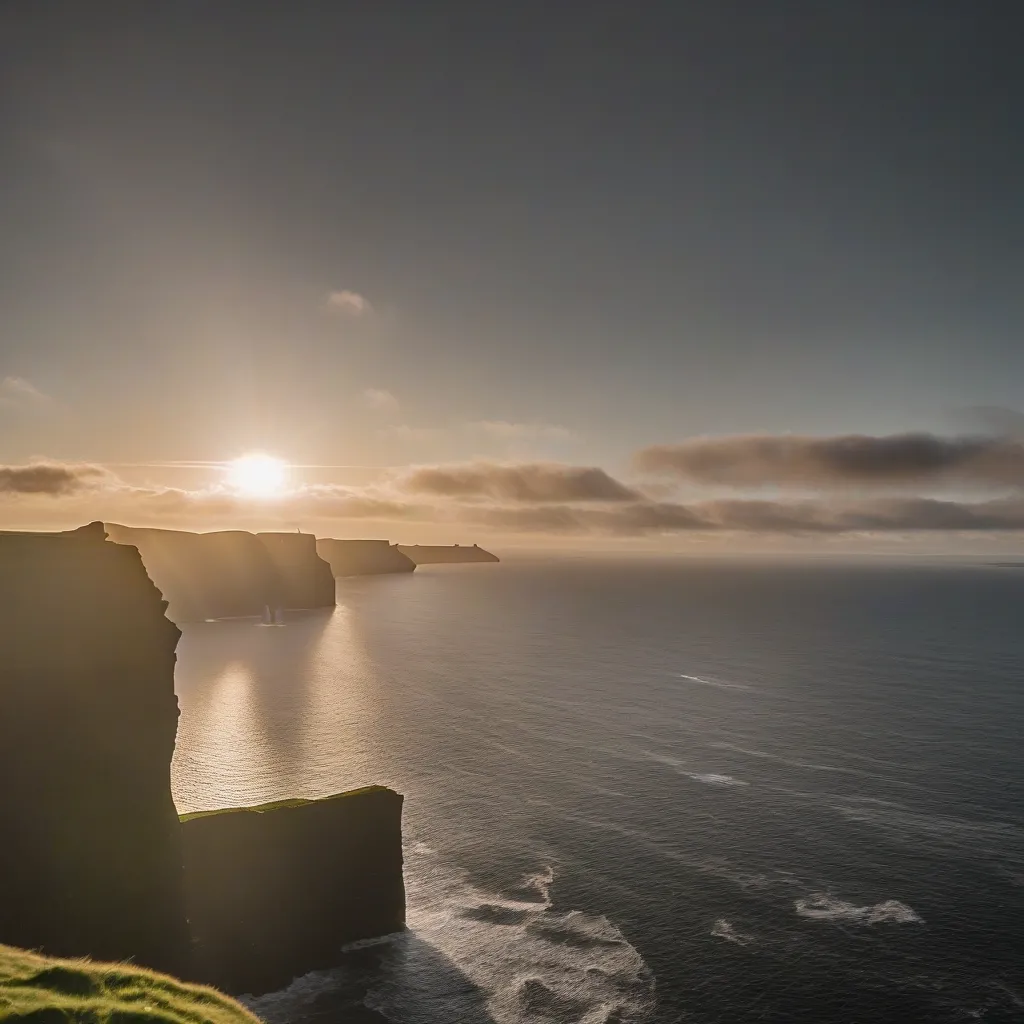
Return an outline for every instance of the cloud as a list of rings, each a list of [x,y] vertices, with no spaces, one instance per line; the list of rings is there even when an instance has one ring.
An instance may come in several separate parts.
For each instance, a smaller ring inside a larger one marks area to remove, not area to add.
[[[0,465],[0,495],[37,495],[64,496],[98,488],[109,482],[112,478],[108,471],[99,466],[84,464],[65,464],[45,462],[23,465]]]
[[[38,407],[51,403],[50,397],[38,389],[27,379],[15,376],[8,376],[0,380],[0,407]]]
[[[400,404],[396,396],[387,390],[372,388],[367,388],[360,395],[363,406],[373,410],[392,413],[399,412]]]
[[[602,469],[553,463],[500,464],[480,461],[473,463],[421,467],[413,470],[399,480],[398,485],[403,491],[424,493],[451,498],[491,498],[521,502],[618,502],[638,499],[639,494],[613,478]]]
[[[538,423],[522,423],[497,420],[499,421],[472,421],[465,425],[468,430],[482,433],[499,440],[510,442],[535,441],[566,442],[574,440],[575,435],[567,428],[556,424]]]
[[[327,308],[334,312],[357,318],[370,314],[374,311],[370,303],[362,294],[349,290],[338,290],[329,293],[326,300]]]
[[[984,436],[941,437],[924,432],[882,436],[850,435],[832,437],[749,435],[694,439],[680,443],[643,448],[634,458],[635,467],[643,472],[665,475],[689,482],[739,488],[768,486],[817,490],[855,487],[890,488],[926,485],[951,485],[978,488],[1024,487],[1024,444],[1006,437]]]

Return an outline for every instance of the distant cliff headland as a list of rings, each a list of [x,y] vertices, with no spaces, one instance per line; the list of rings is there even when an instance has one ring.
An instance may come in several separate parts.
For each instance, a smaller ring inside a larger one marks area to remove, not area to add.
[[[405,915],[401,841],[402,795],[379,786],[330,797],[177,817],[169,782],[179,712],[174,690],[175,650],[181,631],[165,614],[167,603],[148,575],[137,547],[108,541],[100,522],[67,534],[0,534],[0,618],[5,623],[0,674],[0,773],[6,782],[0,800],[0,943],[49,955],[132,962],[235,992],[268,992],[313,969],[331,966],[346,942],[402,929]],[[323,600],[323,584],[307,577],[313,538],[266,542],[245,534],[197,548],[194,540],[154,538],[145,530],[150,551],[185,550],[191,559],[217,556],[222,570],[233,556],[263,566],[255,581],[285,602]],[[37,976],[46,1019],[56,1019],[48,984],[65,977],[66,968],[33,961],[1,947],[0,967]],[[137,977],[125,986],[155,984]],[[94,984],[84,969],[80,987]]]
[[[103,525],[111,541],[139,549],[147,573],[168,602],[168,616],[177,623],[229,617],[257,616],[283,609],[312,609],[335,605],[335,578],[413,572],[417,565],[466,562],[499,562],[497,557],[478,546],[397,545],[385,540],[318,539],[305,533],[250,533],[242,531],[195,532],[131,527],[111,523]]]
[[[417,564],[388,540],[352,540],[318,539],[316,545],[318,555],[328,562],[335,577],[413,572]]]
[[[482,562],[495,563],[500,561],[498,557],[475,544],[468,546],[455,544],[450,546],[438,545],[398,545],[398,550],[412,560],[416,565],[454,563],[478,563]]]

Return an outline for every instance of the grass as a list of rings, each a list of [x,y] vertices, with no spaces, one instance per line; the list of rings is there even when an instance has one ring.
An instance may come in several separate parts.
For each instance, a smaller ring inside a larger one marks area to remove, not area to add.
[[[194,812],[180,815],[180,820],[184,822],[209,816],[243,812],[260,813],[341,799],[372,792],[381,791],[387,791],[387,787],[378,785],[372,785],[319,798],[310,799],[302,798],[290,798],[258,805],[219,809]]]
[[[184,983],[172,977],[129,965],[50,958],[0,944],[0,1022],[26,1024],[259,1024],[258,1019],[233,1000],[212,988]]]

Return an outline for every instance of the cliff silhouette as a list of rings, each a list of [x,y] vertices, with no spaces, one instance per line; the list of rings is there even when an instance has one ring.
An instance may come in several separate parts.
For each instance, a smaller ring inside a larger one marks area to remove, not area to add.
[[[0,621],[4,626],[0,669],[0,775],[5,781],[0,810],[0,941],[61,956],[87,955],[108,960],[134,959],[155,968],[178,973],[186,964],[188,944],[183,895],[181,833],[170,789],[170,769],[179,713],[174,688],[175,649],[181,631],[164,615],[166,605],[134,548],[108,543],[100,523],[65,534],[7,534],[0,536]]]
[[[398,545],[398,550],[409,558],[417,565],[451,563],[478,563],[483,562],[496,563],[501,560],[492,553],[475,544],[470,546],[456,544],[448,546],[442,545]]]
[[[413,572],[417,564],[388,540],[339,540],[326,538],[317,540],[316,547],[320,556],[328,562],[335,577]]]
[[[199,621],[212,618],[261,615],[265,608],[315,608],[335,605],[335,590],[332,570],[317,553],[315,537],[305,533],[250,533],[242,531],[225,531],[205,533],[129,527],[106,523],[107,536],[117,543],[137,547],[147,571],[168,602],[168,613],[175,622]]]
[[[181,632],[165,615],[167,604],[148,576],[137,548],[107,541],[102,523],[64,534],[0,534],[0,619],[4,626],[0,670],[0,771],[6,783],[0,798],[0,942],[58,956],[126,960],[235,991],[266,992],[316,967],[336,964],[342,944],[404,927],[400,795],[380,786],[313,801],[293,800],[251,809],[207,812],[178,820],[169,777],[179,712],[174,690],[175,648]],[[286,579],[294,547],[282,544],[269,558]],[[296,591],[306,595],[304,567]]]

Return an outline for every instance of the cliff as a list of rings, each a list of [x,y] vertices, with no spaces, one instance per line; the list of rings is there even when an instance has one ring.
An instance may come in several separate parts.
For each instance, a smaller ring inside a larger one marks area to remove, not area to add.
[[[236,616],[262,615],[265,607],[309,608],[331,606],[335,603],[333,579],[328,566],[317,555],[313,536],[300,534],[256,534],[240,531],[197,533],[157,529],[143,529],[106,524],[111,541],[137,547],[151,577],[169,602],[168,615],[177,622]]]
[[[4,622],[0,663],[0,776],[5,781],[0,799],[0,942],[66,956],[87,955],[107,960],[130,959],[173,972],[181,969],[187,949],[180,828],[171,795],[170,770],[179,713],[174,688],[175,647],[181,631],[164,616],[165,605],[135,549],[106,542],[100,522],[66,534],[0,534],[0,621]]]
[[[342,944],[403,929],[405,909],[401,843],[402,796],[384,787],[371,787],[318,800],[300,800],[184,816],[182,820],[188,914],[196,946],[198,978],[231,992],[257,994],[283,987],[302,973],[336,964]]]
[[[233,1000],[210,988],[184,983],[175,978],[126,964],[54,959],[0,944],[0,1020],[7,1022],[107,1022],[159,1024],[259,1024],[258,1019]]]
[[[398,930],[404,925],[400,794],[379,786],[318,800],[295,800],[254,808],[209,812],[178,818],[171,795],[170,769],[179,712],[174,692],[175,647],[182,632],[164,615],[167,603],[148,577],[136,547],[108,542],[101,523],[66,534],[0,534],[0,778],[0,942],[58,956],[127,960],[238,991],[267,992],[308,971],[336,964],[342,943]],[[307,599],[305,566],[314,547],[311,541],[258,543],[290,594]],[[86,967],[73,980],[77,995],[111,1001],[116,993],[96,991]],[[0,1019],[6,1019],[7,1001],[0,961]],[[325,587],[323,573],[310,590],[315,598]],[[298,565],[297,582],[287,580],[293,558]],[[58,989],[71,975],[57,966]],[[50,969],[39,967],[41,984]]]
[[[269,556],[275,583],[274,600],[268,602],[271,606],[290,608],[314,608],[334,605],[336,601],[334,575],[328,562],[319,555],[316,538],[312,534],[290,533],[259,533],[255,535]]]
[[[416,567],[416,563],[387,540],[350,540],[318,539],[316,545],[318,553],[328,562],[335,577],[413,572]]]
[[[398,550],[412,560],[416,565],[448,563],[478,563],[482,562],[495,563],[500,561],[498,557],[477,545],[467,546],[457,544],[452,546],[434,545],[398,545]]]

